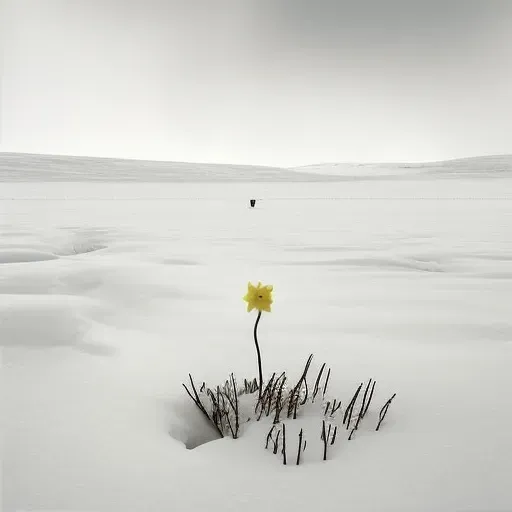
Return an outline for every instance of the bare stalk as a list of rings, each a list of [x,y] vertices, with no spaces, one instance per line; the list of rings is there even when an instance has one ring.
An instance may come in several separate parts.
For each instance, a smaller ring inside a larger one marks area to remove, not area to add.
[[[296,465],[299,465],[300,463],[300,458],[302,450],[302,449],[303,429],[301,428],[299,435],[299,440],[297,456],[296,461]],[[305,450],[305,445],[304,448]]]
[[[319,385],[322,374],[326,365],[327,364],[323,363],[316,380],[312,397],[313,397],[313,402],[314,400],[315,399],[319,389]]]
[[[322,397],[325,397],[325,395],[327,388],[330,376],[331,371],[330,367],[328,371],[328,372],[324,386],[323,390],[323,394]]]
[[[267,435],[265,449],[268,449],[268,445],[270,440],[271,440],[273,431],[274,431],[275,427],[275,425],[273,425]]]
[[[322,423],[322,431],[321,438],[323,442],[324,445],[323,450],[323,460],[326,461],[327,457],[327,450],[328,438],[326,433],[325,420],[323,420]]]
[[[382,408],[379,414],[379,421],[377,426],[376,431],[378,431],[386,415],[390,405],[392,401],[395,398],[396,394],[396,392],[385,404]]]
[[[286,428],[284,422],[283,424],[283,431],[282,429],[283,435],[282,437],[283,441],[283,446],[282,450],[283,458],[283,465],[287,465],[286,448]]]
[[[194,396],[190,391],[185,384],[182,384],[186,391],[189,396],[193,401],[206,418],[214,425],[218,432],[221,437],[225,437],[223,433],[217,422],[212,419],[204,407],[198,394],[191,375],[189,373],[189,377]]]
[[[357,389],[356,393],[355,393],[350,402],[345,412],[343,420],[344,425],[346,421],[347,427],[347,431],[349,428],[352,414],[354,406],[358,396],[363,384],[361,383]],[[348,422],[347,420],[348,417]]]
[[[372,380],[373,379],[370,379],[365,389],[361,406],[359,414],[356,422],[355,429],[356,431],[358,428],[361,420],[362,420],[364,413],[366,404],[366,400],[368,395],[368,393]]]

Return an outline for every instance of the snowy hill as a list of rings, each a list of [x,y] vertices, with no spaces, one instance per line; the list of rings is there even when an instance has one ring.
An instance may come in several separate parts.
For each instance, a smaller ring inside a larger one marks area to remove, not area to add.
[[[492,156],[473,157],[442,161],[419,163],[331,163],[317,164],[292,168],[297,172],[336,176],[348,178],[353,177],[365,178],[404,177],[436,176],[449,177],[463,176],[474,177],[512,177],[512,155],[496,155]]]
[[[290,181],[301,182],[338,181],[337,177],[302,172],[275,167],[254,166],[155,161],[89,157],[26,154],[20,153],[0,153],[0,182],[77,182],[88,181],[103,182],[107,181],[124,182],[272,182]]]
[[[408,179],[415,180],[435,177],[450,178],[456,177],[495,178],[512,176],[512,155],[478,157],[427,163],[329,163],[290,168],[238,165],[232,164],[214,164],[120,159],[11,153],[0,153],[0,182],[81,182],[85,181],[98,182],[112,181],[119,182],[173,182],[177,183],[226,182],[328,182]]]

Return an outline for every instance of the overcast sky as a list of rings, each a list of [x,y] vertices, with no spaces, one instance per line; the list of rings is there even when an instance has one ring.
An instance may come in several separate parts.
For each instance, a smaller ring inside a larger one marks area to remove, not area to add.
[[[512,0],[489,0],[183,0],[3,0],[2,24],[3,55],[0,150],[191,161],[265,164],[286,166],[338,161],[423,161],[485,154],[512,153]]]

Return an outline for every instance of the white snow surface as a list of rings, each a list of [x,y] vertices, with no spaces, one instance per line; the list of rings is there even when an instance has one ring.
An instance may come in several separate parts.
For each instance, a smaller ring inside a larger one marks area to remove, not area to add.
[[[512,177],[510,172],[471,173],[471,164],[447,181],[442,172],[428,172],[419,180],[386,178],[385,166],[375,166],[372,180],[293,180],[292,170],[278,179],[236,182],[236,166],[224,169],[224,182],[215,184],[197,165],[193,178],[175,168],[173,181],[147,170],[132,183],[98,180],[84,168],[71,179],[51,168],[26,175],[22,156],[13,164],[12,154],[8,172],[0,171],[0,325],[2,413],[2,503],[4,512],[36,510],[123,512],[280,510],[454,512],[512,510],[512,410],[510,396],[512,385]],[[313,442],[321,434],[308,422],[305,436],[312,441],[303,464],[283,466],[280,458],[263,448],[268,424],[247,422],[239,439],[214,440],[191,450],[185,447],[214,436],[181,386],[189,374],[214,386],[234,372],[239,381],[258,376],[252,332],[255,314],[247,314],[243,300],[248,281],[274,284],[273,312],[262,317],[259,332],[265,377],[284,370],[298,376],[309,353],[314,353],[312,375],[324,361],[332,368],[329,390],[347,403],[359,383],[373,377],[377,382],[373,411],[351,442],[344,433],[326,463]],[[379,432],[374,432],[378,410],[395,391],[397,395]],[[258,198],[255,209],[249,208],[249,198]]]

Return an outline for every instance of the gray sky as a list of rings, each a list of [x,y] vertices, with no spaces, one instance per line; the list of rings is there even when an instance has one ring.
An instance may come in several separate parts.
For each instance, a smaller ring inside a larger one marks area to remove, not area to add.
[[[192,161],[292,165],[340,161],[423,161],[485,154],[512,153],[512,0],[373,0],[51,0],[0,0],[5,5],[2,15],[3,55],[1,116],[2,126],[1,150]]]

